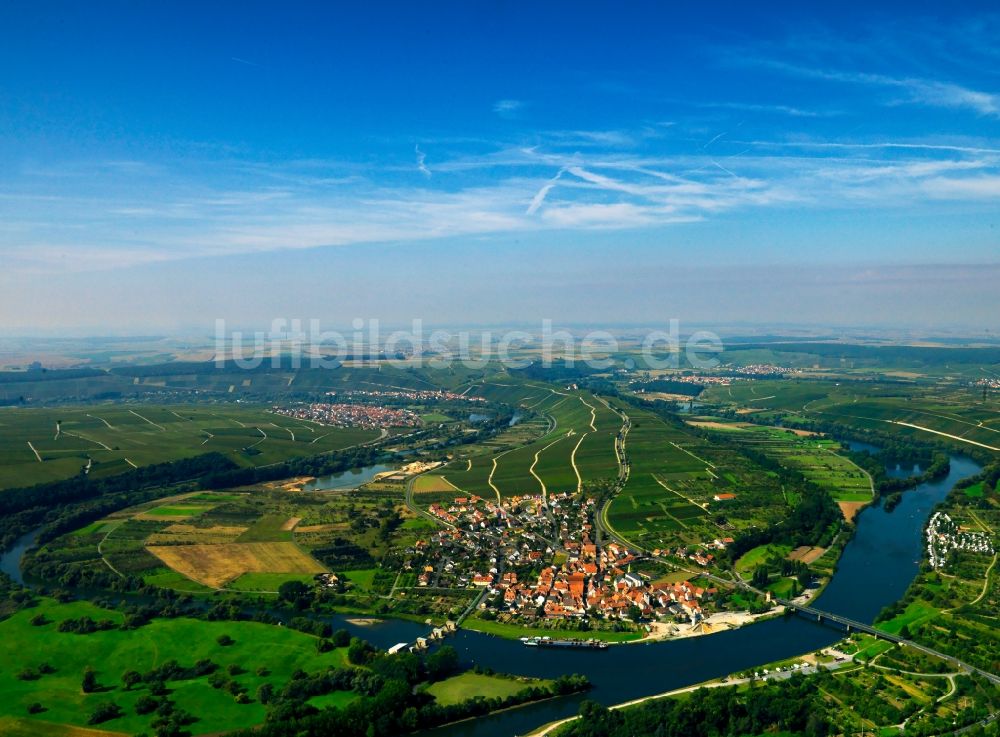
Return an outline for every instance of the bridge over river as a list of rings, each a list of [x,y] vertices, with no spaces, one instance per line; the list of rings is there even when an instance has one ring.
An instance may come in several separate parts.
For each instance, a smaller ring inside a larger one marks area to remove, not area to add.
[[[994,674],[971,665],[951,656],[915,642],[887,632],[877,629],[873,626],[836,614],[825,611],[803,604],[798,604],[789,600],[774,597],[772,600],[790,610],[815,617],[817,621],[843,626],[848,631],[859,631],[896,644],[912,648],[916,650],[939,658],[966,672],[975,674],[987,679],[996,685],[1000,685],[1000,676]],[[755,590],[745,585],[746,589]]]

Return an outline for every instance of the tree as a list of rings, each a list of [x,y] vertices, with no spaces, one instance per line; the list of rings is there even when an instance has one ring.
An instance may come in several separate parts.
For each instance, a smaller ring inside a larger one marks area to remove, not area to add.
[[[262,683],[257,691],[257,700],[262,704],[268,704],[273,697],[274,689],[273,685],[269,683]]]
[[[295,604],[298,608],[302,608],[303,602],[308,605],[308,595],[310,591],[309,587],[301,581],[295,580],[291,580],[282,583],[279,587],[278,592],[278,598],[280,600]]]
[[[130,690],[141,682],[142,678],[141,674],[134,670],[128,670],[122,674],[122,682],[126,690]]]
[[[98,690],[98,685],[95,671],[89,666],[85,668],[82,680],[81,688],[84,693],[92,693]]]
[[[347,657],[349,662],[355,665],[363,665],[368,663],[371,658],[373,650],[370,644],[359,638],[355,637],[351,639],[348,649]]]
[[[445,645],[440,647],[425,658],[425,664],[430,680],[440,680],[453,672],[457,669],[459,662],[458,654],[454,647],[450,645]]]
[[[217,637],[216,641],[218,645],[225,647],[231,646],[235,642],[232,637],[227,634],[224,634]]]
[[[752,584],[754,587],[761,588],[766,587],[769,581],[769,572],[767,566],[757,566],[752,575]]]
[[[99,724],[109,720],[117,718],[123,715],[123,711],[120,706],[112,702],[108,702],[97,705],[88,719],[88,724]]]

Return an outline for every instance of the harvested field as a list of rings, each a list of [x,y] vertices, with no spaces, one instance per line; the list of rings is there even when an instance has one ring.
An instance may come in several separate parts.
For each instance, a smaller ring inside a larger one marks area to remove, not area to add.
[[[837,503],[848,522],[852,522],[861,509],[865,507],[869,502],[853,501],[838,501]]]
[[[296,533],[316,533],[347,529],[348,525],[344,523],[329,523],[327,524],[317,524],[300,526],[296,528]]]
[[[823,434],[817,432],[799,429],[791,428],[784,428],[784,430],[793,434],[797,436],[802,437],[822,436]]]
[[[808,565],[816,561],[826,552],[826,548],[807,546],[800,546],[788,554],[787,558],[790,560],[798,560]]]
[[[290,531],[294,529],[301,521],[302,517],[292,517],[285,521],[281,527],[281,531]]]
[[[135,515],[135,519],[145,520],[186,519],[197,516],[212,508],[210,505],[196,504],[182,504],[165,505],[154,507],[142,513]]]
[[[443,493],[461,491],[442,476],[436,475],[423,475],[416,478],[414,482],[413,489],[414,493]]]
[[[72,725],[41,722],[34,719],[23,719],[11,716],[0,717],[0,735],[7,737],[122,737],[123,733]]]
[[[709,428],[725,430],[737,430],[742,429],[747,426],[746,423],[730,423],[714,421],[686,421],[686,424],[696,427],[705,428]]]
[[[188,524],[173,524],[158,532],[152,534],[148,539],[150,544],[217,544],[234,542],[247,528],[239,526],[226,526],[198,527]]]
[[[325,570],[317,561],[290,542],[252,542],[240,543],[158,546],[148,546],[147,550],[172,569],[193,580],[216,589],[245,573],[318,573]]]

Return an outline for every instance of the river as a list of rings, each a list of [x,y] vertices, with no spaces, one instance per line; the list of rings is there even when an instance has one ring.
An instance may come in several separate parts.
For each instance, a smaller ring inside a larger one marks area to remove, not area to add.
[[[886,475],[891,478],[900,479],[904,479],[921,475],[925,469],[918,463],[914,463],[907,467],[900,463],[892,465],[887,464],[885,467]],[[839,441],[848,447],[851,451],[867,451],[873,455],[881,451],[879,447],[873,444],[861,441],[837,438]]]
[[[589,693],[555,699],[428,731],[424,737],[507,737],[528,732],[544,723],[576,714],[580,701],[587,698],[609,705],[675,689],[830,645],[843,637],[839,631],[798,616],[790,616],[708,636],[652,643],[615,646],[602,651],[527,648],[516,642],[462,629],[449,639],[463,660],[500,671],[549,678],[570,672],[588,675],[594,687]],[[959,479],[979,472],[980,466],[967,458],[952,455],[949,475],[904,492],[900,503],[890,514],[880,506],[867,507],[857,518],[857,531],[845,548],[834,577],[816,603],[817,607],[861,621],[872,622],[883,607],[899,599],[917,573],[922,554],[922,529],[931,511]],[[350,617],[331,617],[334,626],[348,626],[352,632],[383,648],[428,634],[426,625],[400,620],[386,620],[366,626],[352,623]],[[0,557],[0,569],[20,580],[19,561],[34,539],[30,535],[22,537],[12,550]]]

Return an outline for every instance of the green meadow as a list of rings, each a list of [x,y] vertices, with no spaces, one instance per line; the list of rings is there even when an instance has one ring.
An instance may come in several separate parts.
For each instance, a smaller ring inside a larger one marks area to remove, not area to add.
[[[445,706],[461,703],[474,696],[480,696],[484,698],[505,698],[531,686],[549,686],[551,681],[539,679],[515,678],[487,675],[468,671],[431,684],[425,688],[425,692],[433,696],[438,703]]]
[[[128,733],[149,731],[153,715],[136,715],[135,702],[149,691],[144,684],[128,690],[121,683],[122,674],[130,669],[143,673],[173,659],[185,668],[202,659],[211,659],[224,673],[229,666],[238,666],[244,671],[231,678],[245,687],[252,703],[240,704],[224,689],[214,689],[205,677],[166,683],[177,706],[199,718],[190,728],[197,734],[218,732],[256,725],[264,720],[265,707],[254,699],[258,687],[266,682],[280,688],[298,668],[307,671],[345,664],[345,650],[317,653],[316,638],[291,629],[250,622],[215,622],[182,618],[156,620],[136,630],[114,629],[86,634],[57,631],[60,621],[84,616],[121,623],[122,615],[84,602],[61,604],[45,599],[39,606],[21,611],[0,624],[0,716],[28,718],[27,705],[38,701],[45,710],[29,719],[84,727],[90,714],[99,703],[114,702],[124,709],[125,715],[100,725],[102,729]],[[86,667],[95,669],[100,690],[85,695],[80,688]],[[56,670],[33,681],[16,678],[25,668],[37,669],[46,662]],[[216,642],[221,635],[229,635],[235,643],[224,647]],[[41,613],[47,622],[35,627],[30,621]]]

